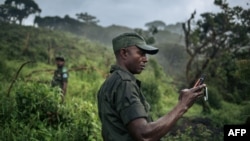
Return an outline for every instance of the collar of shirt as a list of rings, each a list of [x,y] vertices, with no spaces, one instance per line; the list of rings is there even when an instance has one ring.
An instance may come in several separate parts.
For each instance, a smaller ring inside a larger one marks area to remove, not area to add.
[[[128,71],[117,65],[112,65],[110,71],[110,73],[112,73],[119,70],[126,73],[131,79],[132,80],[136,82],[139,87],[141,86],[141,81],[137,79],[136,79],[134,75]]]

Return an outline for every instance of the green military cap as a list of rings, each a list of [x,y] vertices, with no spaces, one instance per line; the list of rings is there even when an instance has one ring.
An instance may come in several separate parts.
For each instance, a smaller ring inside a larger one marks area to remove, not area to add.
[[[66,60],[64,55],[58,54],[55,56],[55,60],[59,60],[64,61]]]
[[[145,51],[146,53],[151,54],[155,54],[157,53],[159,49],[155,47],[148,45],[146,43],[145,39],[143,37],[136,33],[130,32],[132,33],[125,33],[121,34],[114,38],[113,38],[112,42],[113,46],[114,53],[115,52],[121,49],[121,48],[125,48],[131,46],[136,46],[141,49]]]

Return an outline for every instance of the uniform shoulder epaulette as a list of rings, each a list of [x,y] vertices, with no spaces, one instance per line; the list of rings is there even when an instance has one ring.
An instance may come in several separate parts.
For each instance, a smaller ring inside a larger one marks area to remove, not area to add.
[[[116,71],[116,72],[120,77],[122,80],[127,81],[134,79],[129,75],[130,74],[124,73],[120,70]]]

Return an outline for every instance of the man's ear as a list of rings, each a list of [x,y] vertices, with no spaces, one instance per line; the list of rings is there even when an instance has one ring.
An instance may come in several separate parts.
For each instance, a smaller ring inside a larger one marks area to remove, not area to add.
[[[126,60],[127,56],[128,56],[127,51],[126,49],[120,49],[119,53],[121,58],[125,60]]]

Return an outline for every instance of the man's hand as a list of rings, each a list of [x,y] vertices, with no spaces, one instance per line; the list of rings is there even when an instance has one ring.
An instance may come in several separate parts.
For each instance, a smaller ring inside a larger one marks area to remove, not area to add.
[[[188,108],[192,106],[196,99],[200,99],[198,98],[203,97],[203,90],[206,86],[206,84],[201,84],[203,85],[200,85],[196,87],[189,89],[185,89],[181,90],[179,98],[179,102],[187,106],[186,108]]]
[[[192,106],[196,99],[203,96],[203,94],[202,89],[207,85],[203,84],[202,85],[189,89],[183,89],[180,93],[179,101],[175,107],[168,113],[162,117],[157,120],[153,122],[148,123],[145,118],[138,118],[128,123],[127,127],[129,132],[134,139],[137,140],[144,140],[157,141],[169,132],[171,128],[175,125],[179,118]]]

